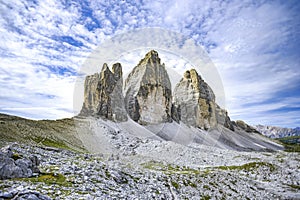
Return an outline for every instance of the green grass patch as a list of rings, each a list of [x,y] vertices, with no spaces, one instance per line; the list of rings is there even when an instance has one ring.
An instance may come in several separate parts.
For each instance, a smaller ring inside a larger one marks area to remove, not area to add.
[[[227,170],[244,170],[248,171],[258,169],[260,167],[264,167],[264,166],[269,168],[271,172],[275,170],[275,166],[272,164],[264,162],[249,162],[251,163],[247,163],[243,165],[231,166],[221,166],[215,167],[216,169]]]
[[[275,139],[277,140],[284,143],[289,144],[300,144],[300,136],[292,136],[288,137],[279,138]]]
[[[210,190],[210,187],[208,185],[204,185],[203,188],[209,190]]]
[[[165,165],[159,162],[155,161],[151,161],[146,163],[141,164],[143,167],[151,170],[162,171],[167,174],[199,174],[200,172],[201,171],[193,169],[186,167],[181,167],[168,164],[169,165]]]
[[[34,137],[31,139],[35,141],[33,142],[39,143],[45,146],[52,147],[56,148],[69,150],[72,151],[77,151],[73,149],[68,146],[63,142],[62,141],[58,141],[52,140],[48,138],[38,137]]]
[[[63,174],[55,173],[41,173],[40,175],[36,177],[26,178],[21,178],[17,180],[21,180],[31,182],[42,182],[49,185],[56,184],[63,186],[71,186],[71,183],[67,181],[66,180],[65,176],[61,175]]]
[[[284,144],[285,150],[285,151],[290,152],[300,152],[300,144]]]
[[[300,190],[300,185],[297,185],[289,184],[287,185],[294,189]]]
[[[208,195],[205,195],[201,197],[201,200],[210,200],[212,198]]]
[[[106,168],[105,173],[106,177],[109,178],[111,177],[111,174],[110,173]]]
[[[21,159],[23,157],[17,153],[14,153],[12,156],[13,159],[16,160]]]
[[[300,152],[300,136],[290,136],[292,137],[287,137],[275,139],[280,142],[282,143],[285,148],[285,151],[290,152]]]
[[[171,181],[171,184],[174,188],[179,189],[180,187],[178,183],[174,181]]]

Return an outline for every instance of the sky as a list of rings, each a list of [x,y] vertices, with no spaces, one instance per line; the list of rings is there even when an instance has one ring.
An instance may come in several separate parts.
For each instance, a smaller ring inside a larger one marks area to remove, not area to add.
[[[292,127],[300,126],[300,6],[300,2],[296,0],[282,1],[242,1],[238,0],[226,1],[182,0],[172,1],[154,0],[112,1],[83,0],[77,1],[65,0],[61,1],[53,0],[42,1],[38,0],[17,0],[8,1],[0,0],[0,7],[0,77],[0,112],[35,119],[55,119],[73,116],[73,98],[74,86],[82,66],[91,53],[100,46],[116,36],[127,32],[150,27],[155,27],[172,31],[179,33],[193,40],[195,44],[204,49],[217,69],[222,81],[226,98],[226,107],[232,120],[241,119],[252,125],[259,124]],[[163,61],[168,64],[168,60]]]

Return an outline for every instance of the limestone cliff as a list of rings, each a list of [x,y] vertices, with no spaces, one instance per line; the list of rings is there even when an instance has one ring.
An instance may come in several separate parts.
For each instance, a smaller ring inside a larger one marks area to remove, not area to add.
[[[100,73],[96,73],[92,75],[86,77],[84,87],[84,101],[82,109],[79,115],[86,116],[91,116],[100,117],[111,120],[116,121],[127,121],[127,116],[126,111],[124,107],[124,98],[122,92],[123,83],[122,72],[122,67],[120,63],[117,63],[112,66],[112,72],[108,67],[106,63],[105,63]]]
[[[125,82],[125,105],[127,112],[132,119],[137,122],[141,124],[155,124],[172,121],[171,116],[171,85],[168,74],[163,63],[162,65],[156,51],[152,50],[153,51],[148,52],[145,56],[139,63],[132,71],[128,76]]]
[[[173,98],[174,104],[174,109],[179,115],[179,119],[184,123],[191,126],[198,127],[202,129],[207,129],[215,127],[217,123],[216,118],[216,111],[215,96],[213,92],[206,82],[199,76],[195,69],[193,69],[185,72],[184,76],[181,80],[176,86],[174,90]]]

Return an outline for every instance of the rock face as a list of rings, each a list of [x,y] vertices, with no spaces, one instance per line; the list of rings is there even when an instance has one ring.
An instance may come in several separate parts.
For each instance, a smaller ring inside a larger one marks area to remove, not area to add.
[[[193,69],[185,72],[184,76],[179,83],[175,87],[173,96],[174,106],[173,110],[175,110],[173,117],[177,115],[174,120],[176,121],[180,120],[184,123],[191,126],[198,127],[203,129],[207,129],[215,127],[217,123],[216,115],[216,111],[215,96],[213,92],[206,82],[199,76],[195,69]]]
[[[217,105],[216,106],[216,117],[218,124],[222,125],[227,128],[233,131],[235,130],[234,127],[234,123],[233,123],[228,115],[227,111],[226,110],[221,108]]]
[[[215,96],[212,90],[206,82],[200,76],[194,68],[185,72],[184,76],[181,80],[176,86],[174,90],[172,110],[172,116],[175,121],[181,121],[186,124],[192,126],[207,130],[207,129],[214,128],[219,124],[223,125],[233,131],[233,127],[229,118],[226,111],[220,108],[215,102]]]
[[[32,156],[28,158],[24,158],[18,155],[13,154],[12,150],[8,145],[7,147],[3,147],[0,152],[0,179],[20,178],[33,176],[34,173],[38,173],[40,172],[38,168],[39,162],[38,158],[36,156]]]
[[[171,116],[171,101],[172,97],[171,86],[170,80],[164,64],[161,64],[160,59],[156,51],[153,50],[146,54],[146,55],[133,70],[128,76],[125,82],[125,107],[130,117],[135,121],[139,123],[144,125],[151,124],[155,124],[172,121]]]
[[[103,117],[103,118],[115,121],[127,121],[127,116],[126,111],[124,107],[124,99],[122,91],[123,84],[122,71],[121,63],[117,63],[112,66],[112,70],[111,72],[106,63],[105,62],[102,69],[100,74],[97,73],[93,75],[86,77],[84,87],[84,101],[82,109],[80,115],[84,116],[88,116]]]

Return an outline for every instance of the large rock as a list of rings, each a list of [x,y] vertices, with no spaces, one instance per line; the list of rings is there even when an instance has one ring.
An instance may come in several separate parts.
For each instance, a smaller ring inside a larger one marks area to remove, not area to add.
[[[174,90],[173,100],[174,102],[174,106],[173,110],[179,113],[179,119],[184,123],[191,126],[198,127],[202,129],[208,129],[216,126],[215,101],[215,95],[211,89],[198,74],[194,68],[185,72],[184,76],[181,80],[176,86]]]
[[[137,122],[144,125],[151,124],[155,124],[167,122],[171,122],[171,101],[172,97],[171,86],[170,80],[164,64],[161,64],[160,59],[156,51],[152,50],[146,54],[145,58],[141,60],[128,76],[125,82],[125,105],[127,112],[132,119]]]
[[[196,127],[207,130],[216,128],[218,124],[227,128],[234,130],[233,125],[228,115],[226,110],[220,108],[215,101],[215,94],[207,83],[200,76],[194,68],[185,72],[183,77],[180,81],[175,87],[173,95],[172,114],[172,118],[177,122],[181,121],[186,124],[190,126]]]
[[[13,189],[7,192],[3,192],[3,194],[0,190],[0,199],[6,199],[23,200],[51,200],[51,198],[36,191],[32,191],[28,190],[29,191],[19,191],[15,189]]]
[[[38,173],[40,172],[38,168],[39,162],[38,158],[35,156],[26,157],[22,157],[16,154],[14,154],[9,146],[5,147],[3,147],[0,152],[0,179],[21,178],[26,177],[30,177],[34,175],[34,173]]]
[[[179,83],[175,87],[173,96],[174,106],[173,110],[178,113],[180,113],[175,115],[185,124],[203,129],[208,129],[216,127],[217,123],[216,115],[216,111],[215,96],[212,90],[209,86],[200,76],[194,68],[185,72],[184,76]],[[179,119],[174,119],[177,121]]]
[[[128,76],[125,82],[124,89],[124,93],[125,97],[123,97],[123,87],[122,68],[120,63],[114,64],[111,72],[106,63],[104,64],[101,73],[87,76],[85,81],[84,100],[83,106],[80,115],[99,117],[119,122],[126,121],[128,115],[135,121],[143,125],[156,124],[175,121],[178,123],[182,122],[188,125],[206,130],[217,127],[218,123],[234,131],[234,127],[226,111],[218,106],[215,101],[215,96],[212,90],[206,82],[198,75],[197,71],[193,69],[186,71],[181,81],[176,85],[172,99],[171,83],[166,69],[164,64],[162,64],[157,52],[151,49],[132,71]]]
[[[121,63],[117,63],[112,66],[112,70],[111,72],[106,63],[105,62],[102,69],[100,74],[98,73],[86,77],[84,87],[84,101],[82,109],[79,115],[88,116],[101,117],[107,119],[115,121],[127,121],[127,116],[126,111],[124,105],[124,99],[122,91],[123,84],[122,71]]]

